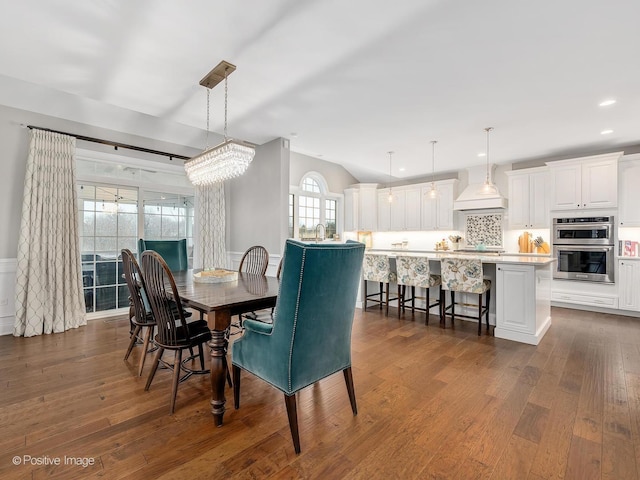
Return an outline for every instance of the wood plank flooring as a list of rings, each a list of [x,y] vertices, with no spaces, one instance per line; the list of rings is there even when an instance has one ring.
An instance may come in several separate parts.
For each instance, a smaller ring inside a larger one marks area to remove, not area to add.
[[[356,313],[353,335],[353,372],[359,415],[353,417],[342,374],[337,374],[300,392],[298,409],[302,454],[294,454],[282,394],[263,382],[244,373],[240,409],[233,410],[232,389],[227,389],[227,411],[222,428],[215,428],[209,408],[210,386],[208,376],[192,377],[179,386],[175,415],[169,416],[170,372],[159,370],[149,393],[143,390],[150,359],[141,378],[135,375],[141,347],[136,347],[127,363],[122,360],[128,343],[128,322],[124,319],[91,321],[86,327],[60,334],[29,338],[0,337],[0,479],[82,478],[137,479],[321,478],[326,479],[640,479],[640,319],[553,308],[553,325],[538,347],[477,335],[476,324],[458,321],[455,328],[442,330],[434,316],[426,327],[423,314],[384,317],[378,310]],[[43,464],[60,459],[61,465]]]

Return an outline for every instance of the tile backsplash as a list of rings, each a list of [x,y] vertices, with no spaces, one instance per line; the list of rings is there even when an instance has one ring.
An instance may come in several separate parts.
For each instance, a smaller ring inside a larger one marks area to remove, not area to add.
[[[488,247],[492,247],[503,248],[503,223],[504,217],[502,213],[490,213],[488,214],[468,214],[466,217],[465,237],[467,245],[474,246],[481,243]]]

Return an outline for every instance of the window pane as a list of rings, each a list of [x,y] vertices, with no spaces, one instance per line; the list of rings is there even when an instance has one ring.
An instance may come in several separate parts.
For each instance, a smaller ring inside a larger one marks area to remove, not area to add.
[[[124,213],[120,213],[118,216],[118,236],[137,236],[137,214]]]
[[[86,236],[93,236],[95,227],[95,212],[91,211],[80,212],[79,216],[82,223],[81,230],[80,228],[81,235]]]
[[[114,213],[96,212],[95,222],[96,228],[96,235],[100,236],[111,235],[115,236],[117,231],[117,215]]]
[[[95,307],[95,311],[100,311],[109,310],[117,308],[116,297],[116,287],[115,286],[111,287],[104,287],[95,289],[95,299],[96,303]]]
[[[156,239],[161,238],[162,233],[161,224],[161,215],[145,215],[144,220],[145,223],[144,228],[144,237],[148,239]]]

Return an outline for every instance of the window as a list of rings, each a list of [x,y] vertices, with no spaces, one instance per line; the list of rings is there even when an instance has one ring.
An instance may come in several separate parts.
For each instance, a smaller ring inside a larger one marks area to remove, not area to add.
[[[294,195],[289,193],[288,219],[289,238],[294,238],[294,213],[295,209],[294,202]]]
[[[188,257],[192,260],[193,244],[194,206],[194,197],[158,192],[144,191],[144,233],[143,238],[151,240],[166,239],[187,239]]]
[[[193,250],[194,212],[193,187],[188,184],[182,166],[164,166],[157,163],[110,155],[107,159],[101,159],[104,154],[78,149],[77,158],[79,214],[84,297],[88,313],[129,308],[129,292],[122,274],[121,249],[126,248],[136,253],[138,238],[157,239],[173,239],[186,238],[190,258]]]
[[[314,172],[309,172],[302,180],[299,188],[292,188],[297,194],[290,193],[289,198],[289,219],[290,235],[301,240],[316,240],[316,229],[319,224],[324,225],[324,239],[332,239],[338,232],[338,211],[341,195],[329,193],[326,182],[322,176]],[[293,225],[297,225],[296,232],[292,231]],[[322,230],[317,233],[322,237]]]
[[[122,276],[122,263],[119,256],[121,249],[127,248],[135,252],[138,233],[137,190],[106,186],[82,184],[78,187],[81,253],[84,294],[87,312],[101,311],[127,307],[129,303],[128,298],[128,289]]]

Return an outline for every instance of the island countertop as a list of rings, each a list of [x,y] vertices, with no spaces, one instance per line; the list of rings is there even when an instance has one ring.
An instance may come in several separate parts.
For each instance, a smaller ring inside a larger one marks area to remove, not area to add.
[[[365,253],[379,254],[388,255],[392,257],[405,256],[419,256],[428,258],[431,260],[437,260],[443,258],[459,257],[479,259],[484,263],[491,264],[537,265],[538,266],[548,265],[557,261],[556,258],[548,255],[542,255],[499,253],[495,253],[478,251],[477,253],[473,252],[441,251],[412,250],[374,249],[368,249]]]

